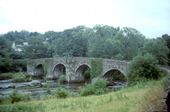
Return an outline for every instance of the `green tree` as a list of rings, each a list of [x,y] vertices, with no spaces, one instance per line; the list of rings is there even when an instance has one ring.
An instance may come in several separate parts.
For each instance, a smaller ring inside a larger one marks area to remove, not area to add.
[[[25,57],[30,58],[34,58],[32,59],[39,58],[43,58],[52,57],[52,52],[50,48],[48,43],[46,42],[47,41],[43,39],[41,35],[36,36],[31,37],[27,40],[28,44],[29,45],[24,46],[23,50]]]
[[[159,68],[157,66],[158,61],[157,61],[155,57],[150,54],[146,54],[143,56],[137,56],[130,62],[128,72],[128,80],[130,84],[133,83],[135,83],[142,80],[151,79],[157,79],[161,76]]]
[[[89,39],[88,50],[88,56],[95,57],[111,58],[113,56],[114,48],[113,41],[114,43],[114,37],[117,33],[119,30],[119,28],[115,28],[108,26],[103,26],[97,25],[92,29],[91,30],[91,35]]]
[[[120,43],[118,43],[119,49],[119,54],[121,57],[121,59],[126,60],[130,60],[134,57],[139,53],[141,48],[142,48],[145,41],[145,37],[138,31],[137,30],[132,28],[125,27],[123,28],[122,28],[120,32],[118,32],[115,38],[116,41]]]
[[[170,51],[170,36],[167,34],[163,34],[165,35],[162,35],[163,40],[164,39],[169,50]],[[168,54],[168,65],[170,65],[170,52]]]
[[[10,55],[11,49],[10,44],[11,46],[10,42],[5,39],[6,38],[0,37],[0,72],[5,72],[9,71],[12,65],[12,59],[10,59]]]
[[[163,39],[159,38],[155,39],[150,39],[146,41],[148,42],[145,42],[143,49],[143,54],[149,53],[153,55],[158,61],[159,64],[166,64],[168,61],[168,56],[169,50],[167,46],[166,45],[165,41]]]
[[[97,25],[99,26],[95,26],[92,30],[93,31],[93,35],[90,39],[89,37],[88,54],[88,55],[93,57],[112,58],[117,59],[130,60],[139,53],[141,48],[142,48],[145,41],[145,37],[138,31],[135,29],[126,27],[121,29],[119,28],[115,28],[108,26],[103,26]]]
[[[86,52],[87,54],[87,45],[88,41],[86,37],[85,38],[86,27],[82,26],[81,26],[71,29],[66,30],[60,34],[60,38],[57,38],[53,43],[55,49],[54,52],[55,52],[54,55],[57,56],[81,56],[85,57],[87,56]]]

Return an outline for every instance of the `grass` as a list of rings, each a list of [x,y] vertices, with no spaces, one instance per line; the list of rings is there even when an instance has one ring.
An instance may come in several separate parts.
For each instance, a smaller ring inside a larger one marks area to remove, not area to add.
[[[0,105],[5,104],[12,104],[16,102],[24,101],[28,101],[31,100],[31,96],[30,95],[22,94],[18,93],[17,90],[14,89],[12,93],[8,96],[0,96]]]
[[[164,87],[165,79],[161,79],[163,80],[155,81],[141,82],[134,86],[129,87],[115,92],[112,92],[107,94],[95,96],[77,97],[72,97],[64,99],[55,98],[51,98],[44,100],[35,101],[23,102],[16,103],[12,105],[11,104],[7,105],[0,105],[0,112],[145,112],[149,111],[152,107],[156,106],[158,108],[160,104],[160,100],[163,95],[164,91]]]

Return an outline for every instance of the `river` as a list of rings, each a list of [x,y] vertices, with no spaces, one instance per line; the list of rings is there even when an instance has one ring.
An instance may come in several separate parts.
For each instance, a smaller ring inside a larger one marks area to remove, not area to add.
[[[62,87],[76,92],[77,91],[81,88],[80,87],[84,85],[83,83],[74,83],[68,84],[70,83],[64,84],[59,84],[55,81],[57,80],[50,80],[45,82],[44,80],[33,80],[30,82],[13,83],[12,80],[0,80],[0,96],[8,96],[12,93],[14,89],[16,89],[18,93],[23,94],[28,94],[32,96],[34,98],[38,98],[38,99],[44,95],[47,95],[47,92],[49,88],[52,93],[54,93],[56,91],[57,87]]]
[[[47,95],[48,94],[47,92],[49,89],[51,93],[55,93],[55,91],[56,91],[58,87],[62,87],[72,91],[75,92],[79,92],[80,88],[85,84],[83,83],[70,83],[60,84],[56,82],[58,81],[54,80],[50,80],[46,81],[42,80],[32,80],[31,82],[27,82],[15,83],[11,81],[13,80],[0,80],[0,97],[3,96],[8,96],[12,93],[14,89],[17,90],[18,93],[23,94],[27,94],[31,95],[32,98],[41,99],[42,97]],[[127,85],[124,83],[117,82],[113,87],[110,86],[109,88],[113,89],[118,88],[124,87]]]

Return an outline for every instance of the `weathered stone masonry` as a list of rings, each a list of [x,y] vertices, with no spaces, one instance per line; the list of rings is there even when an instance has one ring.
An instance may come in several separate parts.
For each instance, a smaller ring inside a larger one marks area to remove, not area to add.
[[[82,75],[85,69],[86,70],[87,68],[91,69],[91,60],[94,60],[99,58],[94,58],[76,57],[59,57],[57,58],[53,58],[37,59],[29,60],[27,63],[27,72],[32,75],[39,75],[42,73],[40,72],[44,72],[45,75],[46,73],[46,78],[53,79],[53,78],[57,78],[60,76],[58,75],[65,74],[66,76],[66,80],[69,81],[80,81],[84,80],[84,76]],[[124,61],[115,60],[109,59],[100,59],[102,63],[102,73],[99,75],[102,76],[106,73],[111,70],[117,70],[119,71],[126,76],[127,74],[127,72],[128,62]],[[42,71],[41,70],[40,67],[36,67],[41,65],[43,67],[43,71]]]

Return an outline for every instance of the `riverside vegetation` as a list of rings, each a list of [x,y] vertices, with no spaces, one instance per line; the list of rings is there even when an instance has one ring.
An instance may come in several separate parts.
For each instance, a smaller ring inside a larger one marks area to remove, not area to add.
[[[110,112],[137,112],[153,111],[159,109],[160,101],[164,93],[164,85],[167,79],[166,72],[161,71],[155,64],[158,61],[151,62],[156,59],[149,54],[145,56],[139,56],[133,59],[130,65],[128,77],[129,83],[129,87],[120,90],[109,92],[106,87],[107,83],[105,79],[98,78],[94,78],[91,82],[80,89],[80,94],[76,94],[67,90],[63,88],[57,88],[56,94],[51,94],[49,91],[49,95],[45,98],[41,100],[30,100],[30,97],[17,94],[15,90],[9,98],[12,104],[4,103],[6,100],[1,99],[0,102],[5,104],[0,106],[0,112],[31,112],[29,111],[35,112],[39,111],[48,112],[79,112],[83,111],[88,112],[101,112],[105,111]]]
[[[15,59],[29,59],[48,58],[61,56],[84,57],[89,57],[106,58],[130,61],[127,77],[128,86],[126,88],[114,91],[110,91],[106,88],[107,82],[106,80],[98,77],[100,74],[102,66],[101,64],[101,60],[94,60],[91,62],[92,66],[92,71],[87,71],[89,82],[82,87],[78,93],[71,92],[63,88],[56,88],[56,92],[52,93],[47,82],[44,86],[47,90],[48,95],[44,98],[40,100],[33,99],[29,96],[19,94],[15,88],[10,96],[0,98],[0,112],[69,112],[134,112],[141,112],[154,111],[154,109],[159,109],[160,100],[164,92],[164,84],[166,81],[168,73],[160,69],[159,65],[170,65],[170,35],[165,34],[158,38],[154,39],[148,39],[138,31],[136,29],[127,27],[121,28],[116,28],[109,26],[96,25],[94,28],[88,28],[84,26],[80,26],[60,32],[56,32],[50,31],[43,34],[36,32],[29,32],[25,31],[17,32],[9,32],[0,36],[0,80],[5,79],[12,79],[12,82],[17,82],[30,81],[33,79],[30,75],[19,71],[26,71],[26,63],[20,61]],[[66,82],[65,77],[59,77],[58,84]],[[121,80],[121,77],[115,77],[113,73],[113,79]]]
[[[0,105],[0,112],[52,112],[105,112],[103,111],[110,112],[141,112],[154,111],[150,109],[159,109],[160,101],[164,93],[164,88],[165,78],[158,81],[153,80],[151,81],[143,82],[139,82],[135,85],[129,87],[115,92],[111,92],[107,94],[100,95],[98,96],[94,95],[86,97],[69,97],[65,99],[61,99],[57,97],[52,96],[46,99],[38,101],[31,101],[27,102],[23,101],[15,104]]]

